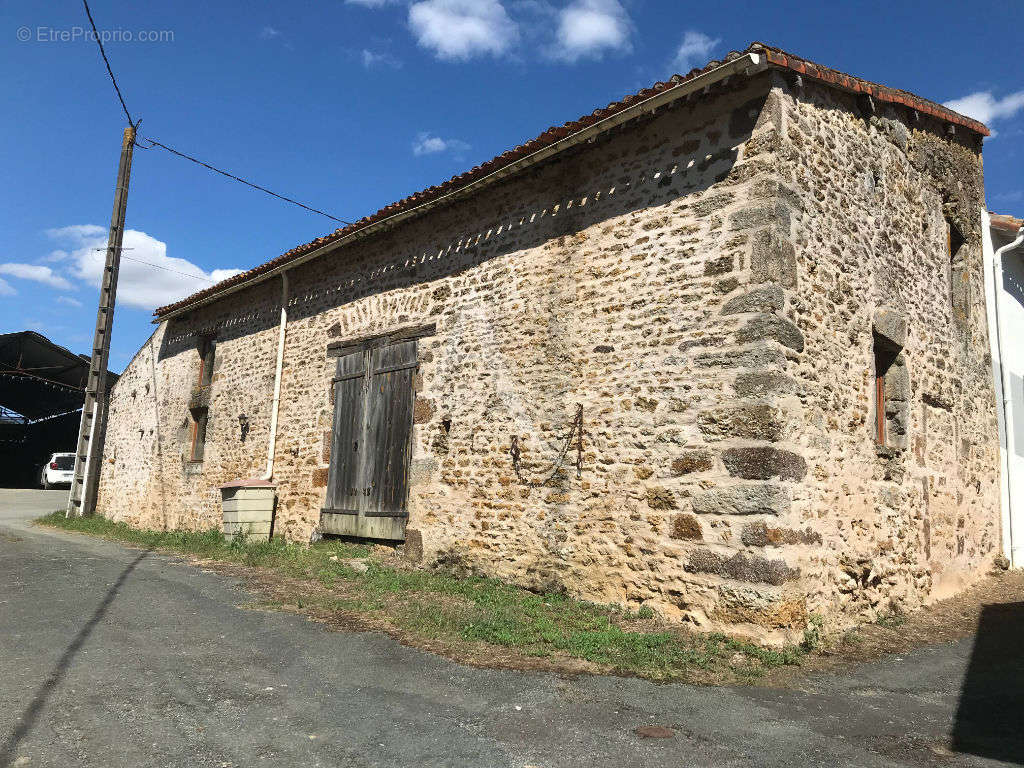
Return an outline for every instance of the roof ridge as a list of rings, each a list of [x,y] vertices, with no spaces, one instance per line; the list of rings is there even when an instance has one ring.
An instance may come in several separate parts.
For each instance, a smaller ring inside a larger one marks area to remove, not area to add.
[[[939,104],[920,98],[909,92],[884,86],[828,68],[765,43],[755,41],[742,51],[731,51],[721,60],[714,60],[683,75],[678,74],[618,100],[559,126],[551,126],[534,138],[441,183],[412,194],[352,223],[287,251],[277,257],[154,311],[157,318],[274,270],[291,261],[382,220],[450,194],[598,122],[628,109],[635,104],[691,80],[727,63],[749,54],[763,54],[769,65],[790,70],[841,89],[869,95],[882,101],[899,104],[986,136],[990,133],[982,123],[959,114]]]

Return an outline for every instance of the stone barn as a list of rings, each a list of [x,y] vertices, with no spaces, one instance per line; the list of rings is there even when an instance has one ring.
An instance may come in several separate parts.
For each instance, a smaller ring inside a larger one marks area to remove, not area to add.
[[[812,615],[834,627],[945,596],[980,576],[1000,549],[998,442],[982,280],[982,125],[917,96],[836,72],[766,45],[754,45],[546,132],[482,165],[156,312],[157,327],[112,391],[97,511],[146,528],[207,528],[221,525],[219,485],[258,477],[277,488],[273,534],[300,541],[331,533],[403,542],[407,556],[426,565],[446,561],[532,588],[562,590],[600,603],[650,607],[665,617],[774,641],[798,637]]]

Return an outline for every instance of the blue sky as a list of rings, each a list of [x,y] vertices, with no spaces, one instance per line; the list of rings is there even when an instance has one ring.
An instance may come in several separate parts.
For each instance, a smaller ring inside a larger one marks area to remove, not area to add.
[[[757,39],[835,68],[942,102],[954,101],[998,134],[985,143],[985,165],[989,208],[1024,215],[1024,68],[1013,30],[1023,17],[1019,0],[901,2],[821,3],[738,0],[722,4],[656,0],[333,0],[283,2],[91,0],[93,13],[129,106],[147,135],[344,219],[354,219],[468,168],[569,119]],[[4,253],[0,254],[0,332],[35,329],[76,351],[88,352],[95,315],[96,289],[124,118],[94,43],[81,34],[88,22],[78,1],[5,0],[0,10],[0,91],[7,106],[0,127],[4,179],[0,194]],[[336,228],[331,221],[265,196],[157,149],[135,154],[124,255],[189,275],[124,261],[110,368],[121,370],[151,331],[151,309],[253,265]]]

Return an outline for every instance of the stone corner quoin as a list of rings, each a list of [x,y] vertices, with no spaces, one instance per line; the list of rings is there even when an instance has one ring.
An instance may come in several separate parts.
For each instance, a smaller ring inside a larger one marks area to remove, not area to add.
[[[358,524],[401,540],[417,562],[456,561],[529,588],[563,590],[596,602],[650,607],[666,617],[775,643],[797,640],[813,614],[838,627],[896,609],[907,610],[977,579],[999,547],[997,440],[983,301],[979,210],[982,204],[980,141],[898,105],[877,104],[869,115],[855,95],[771,70],[722,83],[698,99],[680,101],[500,182],[292,268],[274,467],[277,495],[274,534],[305,542],[320,528]],[[281,280],[270,278],[160,324],[112,390],[97,511],[136,526],[203,529],[222,525],[218,484],[262,474],[266,464],[277,354]],[[388,376],[395,450],[373,482],[393,488],[390,517],[327,515],[370,485],[344,465],[358,448],[352,411],[350,378]],[[202,403],[193,395],[210,342],[216,347]],[[950,221],[965,240],[956,255],[947,253]],[[405,329],[430,327],[411,340],[394,341]],[[412,358],[386,367],[392,348]]]

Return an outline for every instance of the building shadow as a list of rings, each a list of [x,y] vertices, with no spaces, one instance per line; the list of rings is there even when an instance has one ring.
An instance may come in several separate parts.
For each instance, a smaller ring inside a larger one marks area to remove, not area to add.
[[[1024,766],[1024,602],[983,606],[970,661],[962,686],[952,736],[952,748],[956,751]]]
[[[126,581],[141,561],[149,555],[151,550],[145,550],[126,566],[85,625],[79,631],[63,653],[48,677],[36,692],[31,701],[21,714],[12,733],[0,746],[0,768],[10,767],[20,745],[33,729],[49,698],[64,678],[72,663],[84,644],[104,617]]]

